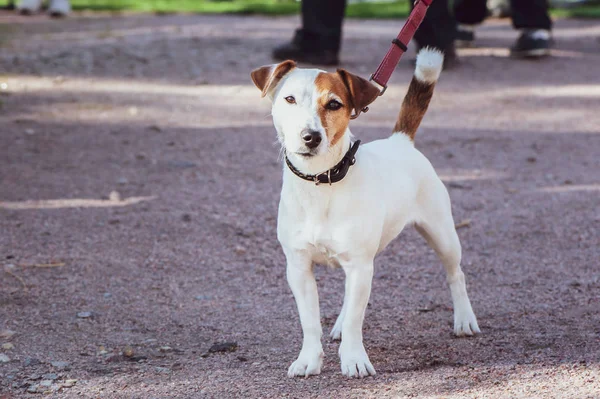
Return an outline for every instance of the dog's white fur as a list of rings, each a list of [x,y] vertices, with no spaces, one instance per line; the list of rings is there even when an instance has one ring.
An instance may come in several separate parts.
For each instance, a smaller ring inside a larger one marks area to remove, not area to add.
[[[400,132],[386,139],[376,141],[360,146],[355,163],[343,180],[332,185],[319,185],[300,179],[284,166],[278,222],[278,236],[287,260],[287,278],[297,304],[303,332],[302,348],[298,357],[289,367],[288,377],[320,374],[323,360],[322,335],[317,287],[312,269],[315,263],[339,265],[346,273],[345,294],[342,309],[330,335],[334,339],[342,339],[339,349],[342,373],[349,377],[374,375],[375,371],[363,346],[362,325],[370,294],[374,257],[408,225],[414,225],[439,256],[446,270],[454,308],[454,333],[459,336],[477,333],[479,328],[466,291],[465,278],[460,266],[461,248],[455,229],[448,192],[429,162],[408,137]],[[272,115],[279,138],[291,162],[302,172],[312,174],[324,172],[338,163],[350,146],[352,136],[349,129],[332,148],[325,133],[316,155],[308,158],[297,154],[303,151],[301,132],[305,129],[325,132],[318,115],[317,93],[314,81],[321,70],[293,68],[268,93],[273,100]],[[438,79],[442,66],[442,53],[425,49],[418,55],[415,76],[420,81],[433,83]],[[285,96],[295,95],[296,103],[292,106],[285,101]]]

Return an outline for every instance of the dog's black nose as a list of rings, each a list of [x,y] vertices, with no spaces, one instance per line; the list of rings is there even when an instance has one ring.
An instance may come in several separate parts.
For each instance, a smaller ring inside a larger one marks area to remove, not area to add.
[[[321,133],[317,131],[305,131],[302,136],[302,138],[308,148],[313,149],[315,148],[321,143],[322,139]]]

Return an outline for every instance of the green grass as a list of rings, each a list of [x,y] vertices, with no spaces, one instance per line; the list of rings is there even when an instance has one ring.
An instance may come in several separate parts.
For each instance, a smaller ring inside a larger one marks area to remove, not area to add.
[[[95,11],[173,13],[177,12],[190,13],[217,14],[247,14],[286,15],[298,13],[300,8],[299,3],[293,0],[71,0],[73,8],[77,10],[90,10]],[[399,0],[391,2],[350,4],[347,9],[347,16],[353,18],[402,18],[407,16],[409,12],[409,0]],[[555,9],[550,12],[555,17],[600,18],[600,5],[591,5],[564,9]],[[8,0],[0,0],[0,7],[8,4]]]

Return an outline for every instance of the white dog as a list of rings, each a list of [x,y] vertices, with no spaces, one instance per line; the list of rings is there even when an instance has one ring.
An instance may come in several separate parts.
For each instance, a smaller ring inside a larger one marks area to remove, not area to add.
[[[252,79],[263,95],[271,97],[273,122],[286,155],[278,221],[278,236],[287,260],[287,278],[297,304],[303,332],[302,348],[298,357],[289,367],[288,377],[320,374],[323,358],[318,292],[312,269],[314,263],[325,263],[342,267],[346,275],[344,303],[330,335],[334,339],[342,338],[339,350],[342,374],[352,377],[362,377],[376,374],[363,345],[362,326],[371,288],[375,256],[408,225],[413,224],[439,256],[446,270],[454,308],[454,333],[459,336],[472,335],[480,331],[467,294],[464,274],[461,269],[461,247],[455,229],[448,192],[429,162],[414,146],[413,138],[426,111],[442,67],[443,55],[436,50],[424,49],[418,54],[415,73],[405,98],[392,136],[358,147],[348,127],[352,111],[359,112],[378,97],[379,90],[367,81],[344,70],[330,73],[315,69],[298,69],[292,60],[252,71]]]

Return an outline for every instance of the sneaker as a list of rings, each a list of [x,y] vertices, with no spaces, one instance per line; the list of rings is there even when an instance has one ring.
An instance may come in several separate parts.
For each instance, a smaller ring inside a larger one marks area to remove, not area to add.
[[[17,6],[17,9],[21,14],[28,15],[36,13],[40,10],[42,4],[42,0],[21,0]]]
[[[69,0],[51,0],[50,5],[48,9],[48,13],[53,17],[63,17],[67,16],[70,12],[71,8]]]
[[[470,48],[474,46],[475,34],[474,35],[475,25],[468,25],[458,24],[455,39],[455,48]]]
[[[514,57],[523,58],[538,58],[550,55],[551,41],[550,31],[539,29],[537,30],[525,30],[520,36],[510,50],[510,55]]]
[[[320,49],[313,45],[314,41],[307,40],[305,33],[301,30],[297,30],[295,36],[291,42],[281,45],[275,48],[272,53],[273,58],[278,61],[282,61],[290,59],[298,62],[319,65],[335,65],[339,64],[338,53],[337,51],[326,49]]]

